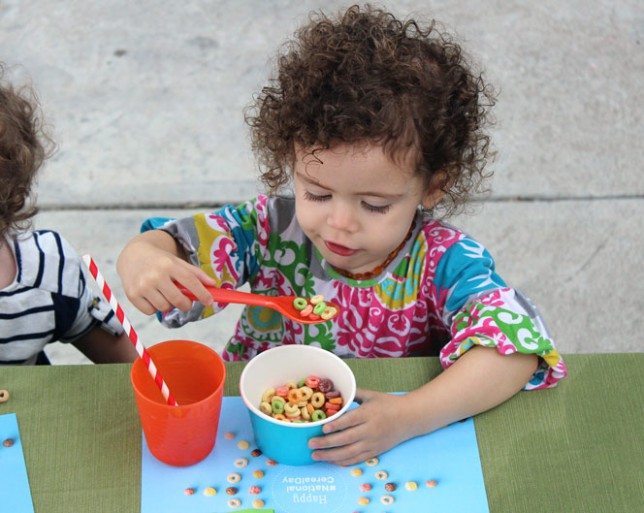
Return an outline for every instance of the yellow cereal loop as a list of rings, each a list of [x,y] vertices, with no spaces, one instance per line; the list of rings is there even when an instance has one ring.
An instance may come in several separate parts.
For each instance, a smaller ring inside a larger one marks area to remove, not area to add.
[[[352,468],[350,471],[350,475],[354,477],[358,477],[362,475],[363,473],[361,469],[359,468]]]
[[[369,466],[376,466],[379,462],[378,458],[374,458],[376,457],[368,459],[364,462]]]
[[[207,487],[206,489],[205,487],[203,494],[206,496],[214,496],[217,494],[217,490],[213,487]]]
[[[239,449],[244,450],[248,449],[249,448],[249,444],[248,442],[244,440],[240,440],[237,445]]]
[[[376,472],[375,477],[379,480],[384,480],[388,478],[388,474],[387,472],[383,470],[380,470]]]
[[[365,506],[369,504],[370,500],[366,497],[360,497],[357,502],[358,502],[359,505]]]
[[[382,504],[387,505],[392,505],[390,504],[394,503],[394,497],[391,495],[385,495],[381,497],[381,500]]]
[[[260,404],[259,408],[261,412],[265,414],[270,416],[272,413],[272,407],[270,403],[263,400]]]
[[[287,418],[291,418],[298,417],[300,416],[301,412],[300,408],[296,405],[291,405],[293,404],[286,403],[284,406],[284,413]]]
[[[269,389],[265,390],[262,396],[262,402],[270,402],[272,398],[275,394],[275,389],[273,388],[267,388]]]
[[[410,481],[405,483],[405,489],[409,491],[414,491],[418,489],[418,485],[417,483],[413,481]]]

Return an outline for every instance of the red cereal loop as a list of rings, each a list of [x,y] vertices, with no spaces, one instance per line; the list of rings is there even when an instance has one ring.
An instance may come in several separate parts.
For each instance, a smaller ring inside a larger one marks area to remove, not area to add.
[[[310,376],[306,378],[306,385],[310,388],[318,388],[320,381],[319,377],[314,376]]]
[[[314,308],[313,306],[309,304],[304,309],[299,312],[302,317],[307,317],[312,313]]]

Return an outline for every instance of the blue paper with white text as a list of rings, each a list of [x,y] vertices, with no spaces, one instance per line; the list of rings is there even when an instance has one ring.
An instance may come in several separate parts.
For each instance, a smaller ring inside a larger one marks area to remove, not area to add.
[[[248,412],[240,397],[224,397],[217,441],[212,453],[203,461],[188,467],[173,467],[160,462],[151,455],[143,438],[142,463],[142,513],[216,513],[254,508],[272,510],[276,513],[360,513],[404,512],[451,513],[458,510],[473,513],[489,513],[473,419],[456,423],[430,434],[410,440],[370,461],[347,467],[318,463],[306,466],[291,466],[276,464],[258,452],[254,444]]]

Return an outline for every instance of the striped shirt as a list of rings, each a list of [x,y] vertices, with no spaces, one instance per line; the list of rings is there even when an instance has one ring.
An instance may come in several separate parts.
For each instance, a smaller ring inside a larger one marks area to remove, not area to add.
[[[80,257],[66,240],[54,231],[43,230],[21,234],[7,241],[14,254],[17,270],[14,282],[0,291],[0,364],[33,364],[45,345],[51,342],[74,342],[99,325],[113,334],[119,334],[122,330],[109,305],[98,297],[86,284]]]

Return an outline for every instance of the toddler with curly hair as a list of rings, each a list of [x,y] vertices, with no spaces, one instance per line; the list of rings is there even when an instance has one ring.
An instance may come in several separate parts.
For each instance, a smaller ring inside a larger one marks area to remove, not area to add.
[[[325,435],[311,440],[314,458],[347,466],[379,454],[408,439],[487,410],[507,400],[522,389],[549,388],[566,375],[566,368],[538,311],[523,294],[507,285],[495,270],[494,259],[479,242],[436,217],[436,212],[454,213],[487,178],[489,109],[495,102],[493,91],[470,65],[459,46],[433,23],[425,27],[413,20],[399,20],[389,12],[367,6],[354,6],[334,18],[316,12],[279,56],[277,75],[260,93],[246,115],[268,193],[243,203],[181,220],[149,220],[144,228],[151,228],[130,241],[119,256],[118,269],[129,298],[144,313],[162,312],[162,322],[171,327],[214,314],[226,305],[213,303],[205,287],[236,288],[247,282],[254,293],[267,295],[322,296],[342,307],[338,316],[323,324],[301,325],[265,308],[246,307],[223,354],[227,360],[245,360],[279,344],[314,344],[344,357],[368,358],[438,355],[445,371],[422,387],[402,396],[359,389],[357,396],[360,406],[324,426]],[[200,300],[193,303],[180,292],[176,282],[183,284]],[[292,184],[292,194],[278,194]]]
[[[0,62],[0,365],[37,364],[48,364],[49,360],[43,350],[48,343],[57,341],[71,343],[93,362],[132,362],[136,357],[136,352],[107,303],[103,302],[86,285],[79,256],[60,234],[50,230],[30,230],[30,222],[38,210],[33,200],[32,190],[37,173],[53,148],[53,143],[44,131],[38,102],[32,89],[26,88],[18,90],[4,80],[6,67]]]

